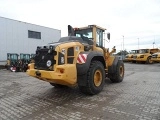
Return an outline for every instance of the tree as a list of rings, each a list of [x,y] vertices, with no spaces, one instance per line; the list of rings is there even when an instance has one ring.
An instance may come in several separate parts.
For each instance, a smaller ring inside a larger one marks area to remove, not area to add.
[[[121,51],[116,54],[119,55],[124,55],[124,56],[128,54],[129,54],[129,52],[125,50],[123,51],[122,49]]]

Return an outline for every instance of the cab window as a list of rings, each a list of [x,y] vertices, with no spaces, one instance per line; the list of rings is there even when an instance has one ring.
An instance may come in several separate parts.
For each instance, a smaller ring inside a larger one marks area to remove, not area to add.
[[[97,29],[96,34],[96,38],[97,44],[96,42],[97,46],[103,46],[103,30]]]
[[[93,37],[92,38],[93,33],[92,35],[92,29],[90,28],[88,29],[76,30],[75,33],[76,37],[81,37],[82,39],[85,38],[92,39]]]

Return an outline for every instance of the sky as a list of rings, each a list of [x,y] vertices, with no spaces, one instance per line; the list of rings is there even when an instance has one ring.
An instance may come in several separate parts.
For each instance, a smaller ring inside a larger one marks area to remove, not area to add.
[[[129,51],[134,49],[153,48],[160,48],[160,0],[0,0],[0,16],[16,20],[34,24],[44,26],[61,30],[61,36],[67,36],[68,32],[67,31],[67,25],[70,25],[74,27],[83,27],[88,25],[95,24],[102,27],[107,29],[106,33],[111,33],[111,38],[109,42],[106,42],[106,48],[110,48],[110,51],[113,46],[116,46],[117,52],[123,49]]]

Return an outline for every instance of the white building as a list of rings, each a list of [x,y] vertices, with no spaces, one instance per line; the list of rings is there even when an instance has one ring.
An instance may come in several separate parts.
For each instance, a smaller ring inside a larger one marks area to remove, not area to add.
[[[55,42],[59,40],[61,36],[61,31],[56,29],[45,27],[28,23],[10,19],[2,17],[0,17],[0,62],[3,61],[7,60],[7,53],[16,53],[18,54],[23,53],[30,54],[35,53],[37,46],[45,45],[48,43]]]

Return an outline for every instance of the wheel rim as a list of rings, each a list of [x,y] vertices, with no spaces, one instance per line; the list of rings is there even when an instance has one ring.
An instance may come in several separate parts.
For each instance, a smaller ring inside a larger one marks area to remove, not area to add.
[[[96,70],[94,76],[94,83],[96,87],[97,85],[97,87],[101,85],[102,81],[102,74],[100,70]]]
[[[120,71],[120,75],[122,78],[124,74],[124,70],[123,66],[120,66],[119,71]]]
[[[152,63],[152,61],[150,57],[149,59],[149,63]]]

